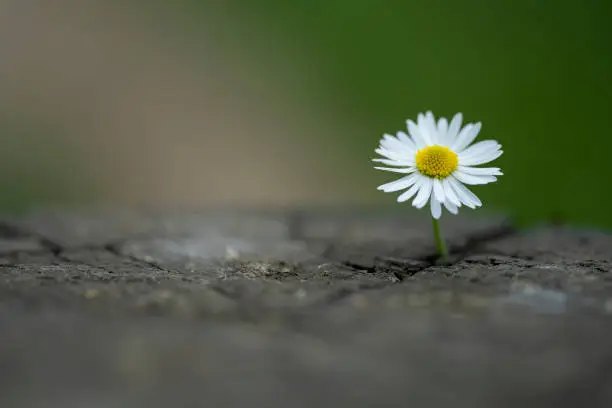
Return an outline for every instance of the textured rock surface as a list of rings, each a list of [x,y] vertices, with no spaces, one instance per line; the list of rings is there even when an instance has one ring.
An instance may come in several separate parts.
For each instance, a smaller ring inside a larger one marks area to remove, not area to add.
[[[331,406],[370,407],[441,406],[470,407],[612,406],[612,235],[600,232],[544,227],[515,232],[504,218],[448,217],[442,221],[453,252],[452,263],[435,263],[428,219],[420,214],[396,214],[373,211],[206,211],[100,211],[93,213],[48,212],[3,219],[0,230],[0,407],[93,407],[240,406],[296,407]]]

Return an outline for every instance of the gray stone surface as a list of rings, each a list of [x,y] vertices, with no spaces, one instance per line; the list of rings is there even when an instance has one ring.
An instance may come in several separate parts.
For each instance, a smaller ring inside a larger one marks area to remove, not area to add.
[[[290,408],[319,406],[384,407],[541,407],[612,406],[612,244],[612,234],[547,226],[518,232],[502,217],[446,217],[442,224],[454,254],[449,263],[436,262],[431,241],[429,220],[421,213],[390,213],[382,211],[102,211],[84,213],[50,211],[3,219],[0,234],[0,407],[138,407],[261,406]]]

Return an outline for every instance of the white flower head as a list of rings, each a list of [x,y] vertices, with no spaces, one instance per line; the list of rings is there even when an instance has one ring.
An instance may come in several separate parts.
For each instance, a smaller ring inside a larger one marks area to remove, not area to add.
[[[458,208],[464,205],[473,209],[482,205],[481,200],[464,185],[488,184],[497,180],[496,176],[503,175],[499,168],[473,167],[496,160],[503,153],[501,146],[497,141],[487,140],[470,145],[477,136],[481,128],[481,123],[468,123],[462,129],[462,113],[457,113],[449,123],[446,118],[440,118],[437,122],[431,112],[418,115],[417,123],[407,120],[408,133],[401,131],[394,136],[385,133],[376,152],[383,157],[372,160],[393,167],[374,167],[378,169],[407,175],[395,181],[379,186],[378,189],[387,192],[407,190],[398,196],[397,202],[405,202],[414,197],[412,205],[417,208],[424,208],[429,201],[432,215],[435,219],[439,219],[442,212],[442,204],[450,213],[457,214]]]

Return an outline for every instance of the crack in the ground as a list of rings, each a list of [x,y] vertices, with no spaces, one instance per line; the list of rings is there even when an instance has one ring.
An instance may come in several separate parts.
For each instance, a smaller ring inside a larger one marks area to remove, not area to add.
[[[357,262],[347,261],[340,262],[340,264],[357,271],[373,274],[380,272],[390,273],[395,276],[397,280],[393,282],[381,282],[380,284],[356,288],[357,289],[346,288],[331,294],[325,301],[326,306],[339,302],[355,294],[373,290],[379,290],[401,282],[406,279],[439,263],[437,254],[434,253],[413,259],[404,259],[388,257],[379,257],[374,259],[381,264],[374,263],[374,265],[364,265]],[[454,258],[450,261],[445,261],[444,265],[452,265],[461,261],[467,256],[476,251],[482,243],[504,238],[510,236],[516,232],[515,228],[509,225],[508,225],[469,236],[463,245],[455,245],[451,247]]]
[[[119,247],[120,243],[110,243],[103,246],[103,249],[116,256],[134,262],[144,265],[146,265],[154,269],[165,272],[169,272],[169,270],[161,267],[161,266],[154,262],[149,262],[131,255],[124,254]]]
[[[508,237],[516,233],[516,229],[508,224],[500,227],[479,233],[469,235],[462,245],[452,245],[450,249],[451,251],[450,260],[446,260],[440,261],[438,254],[432,253],[416,258],[401,259],[386,257],[374,257],[374,265],[366,265],[351,261],[345,260],[340,262],[341,265],[357,271],[374,274],[380,272],[393,274],[399,282],[424,270],[432,266],[439,265],[452,265],[458,263],[470,255],[474,254],[483,243],[492,241]],[[333,248],[333,243],[324,251],[324,255]]]
[[[353,270],[360,272],[371,273],[375,273],[377,270],[376,266],[370,266],[362,265],[358,263],[349,261],[343,261],[339,264]]]
[[[387,257],[374,257],[374,264],[363,264],[357,261],[332,259],[325,256],[333,249],[333,244],[329,244],[320,255],[324,258],[339,266],[370,275],[380,274],[389,277],[389,280],[372,283],[363,282],[356,287],[335,288],[321,303],[327,305],[334,303],[360,292],[381,289],[400,282],[432,266],[439,264],[436,253],[431,253],[420,257],[409,259],[403,259]],[[106,251],[119,258],[161,271],[169,272],[169,270],[152,261],[148,261],[125,253],[121,250],[122,241],[112,242],[99,245],[89,245],[66,248],[42,235],[4,223],[0,223],[0,235],[26,237],[31,237],[39,241],[41,246],[53,254],[57,259],[73,264],[79,264],[63,253],[82,250]],[[452,258],[446,265],[452,265],[462,260],[467,256],[475,253],[483,243],[502,238],[512,235],[516,230],[508,224],[500,227],[467,236],[462,245],[451,245]],[[303,241],[307,246],[313,243],[303,237],[304,218],[302,212],[290,212],[286,220],[288,230],[286,239]],[[218,294],[235,301],[239,300],[217,288],[212,288]],[[86,265],[100,267],[86,262],[79,262]]]
[[[106,251],[119,258],[126,260],[161,271],[168,272],[168,270],[163,268],[155,263],[145,261],[136,257],[124,254],[119,248],[122,242],[113,242],[97,245],[83,245],[72,247],[65,247],[58,243],[53,241],[41,234],[28,230],[19,228],[13,225],[4,222],[0,222],[0,236],[13,237],[30,237],[38,241],[42,247],[60,261],[75,265],[80,264],[96,267],[106,270],[105,268],[93,263],[81,262],[77,262],[64,255],[69,251]],[[42,251],[26,250],[16,251],[16,252],[34,255]]]
[[[56,257],[61,258],[60,254],[65,251],[70,250],[97,250],[104,249],[102,245],[98,246],[94,245],[85,245],[68,248],[63,247],[62,245],[48,238],[42,234],[26,229],[19,228],[13,225],[4,222],[0,222],[0,236],[11,238],[19,237],[22,238],[33,238],[39,243],[44,250],[48,251]],[[15,252],[26,254],[39,254],[41,250],[16,250]]]

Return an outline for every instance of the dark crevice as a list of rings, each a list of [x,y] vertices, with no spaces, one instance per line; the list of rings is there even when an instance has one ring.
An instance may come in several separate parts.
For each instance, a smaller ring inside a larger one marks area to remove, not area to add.
[[[468,236],[463,245],[452,245],[450,249],[451,253],[448,260],[440,260],[438,254],[434,253],[411,259],[401,259],[389,257],[378,257],[374,259],[374,264],[361,264],[357,262],[346,260],[340,262],[340,264],[356,271],[373,274],[380,273],[386,273],[392,275],[400,282],[432,266],[439,265],[445,265],[450,266],[461,261],[466,257],[477,253],[482,244],[511,236],[517,231],[514,227],[508,225]],[[333,244],[330,244],[323,253],[324,257],[333,250]]]
[[[16,226],[0,222],[0,236],[8,238],[32,238],[38,241],[42,247],[50,252],[55,256],[61,253],[63,249],[61,245],[52,241],[40,234],[16,227]],[[36,254],[41,252],[39,251],[26,250],[24,251],[17,251],[19,252],[29,254]]]
[[[58,244],[51,241],[43,237],[38,237],[38,239],[40,243],[44,248],[48,249],[51,253],[57,257],[60,257],[61,253],[62,251],[63,253],[63,248]]]
[[[373,265],[366,265],[350,261],[343,261],[338,264],[355,271],[374,275],[379,274],[391,276],[390,282],[397,283],[401,282],[407,277],[411,276],[427,268],[432,265],[431,263],[413,259],[405,259],[405,260],[385,258],[375,258],[375,261]]]
[[[341,266],[342,265],[356,271],[368,273],[375,273],[377,270],[376,266],[369,266],[363,265],[349,261],[345,261],[341,262]]]
[[[513,227],[508,225],[482,232],[469,235],[463,245],[451,245],[450,250],[449,259],[445,260],[440,260],[438,254],[434,253],[430,254],[419,259],[430,264],[426,267],[438,265],[453,265],[467,257],[467,256],[477,254],[484,243],[506,238],[516,233],[516,229]]]
[[[71,264],[75,264],[77,263],[64,255],[63,250],[62,252],[61,250],[56,253],[54,253],[54,256],[59,260],[66,263]],[[88,265],[91,266],[95,266],[93,265]]]
[[[380,260],[384,264],[377,269],[383,269],[394,274],[399,281],[401,281],[408,277],[413,275],[431,266],[434,263],[428,261],[424,258],[420,259],[404,259],[404,260],[393,258],[380,258]]]
[[[397,284],[412,276],[426,269],[432,265],[428,264],[418,268],[403,268],[389,271],[388,273],[392,274],[395,278]]]
[[[120,258],[126,259],[139,264],[146,265],[154,269],[161,271],[168,272],[168,270],[153,262],[148,262],[131,255],[127,255],[121,252],[122,251],[118,248],[119,244],[115,243],[111,243],[103,246],[103,249]]]
[[[533,262],[530,256],[522,256],[514,255],[499,251],[493,250],[487,250],[483,255],[483,259],[476,258],[462,259],[463,262],[470,264],[496,265],[520,262],[524,262],[526,263]],[[467,256],[481,255],[476,253],[471,253]]]
[[[405,279],[407,275],[403,274],[399,272],[392,272],[393,275],[397,281],[398,282],[400,282],[404,280]]]

